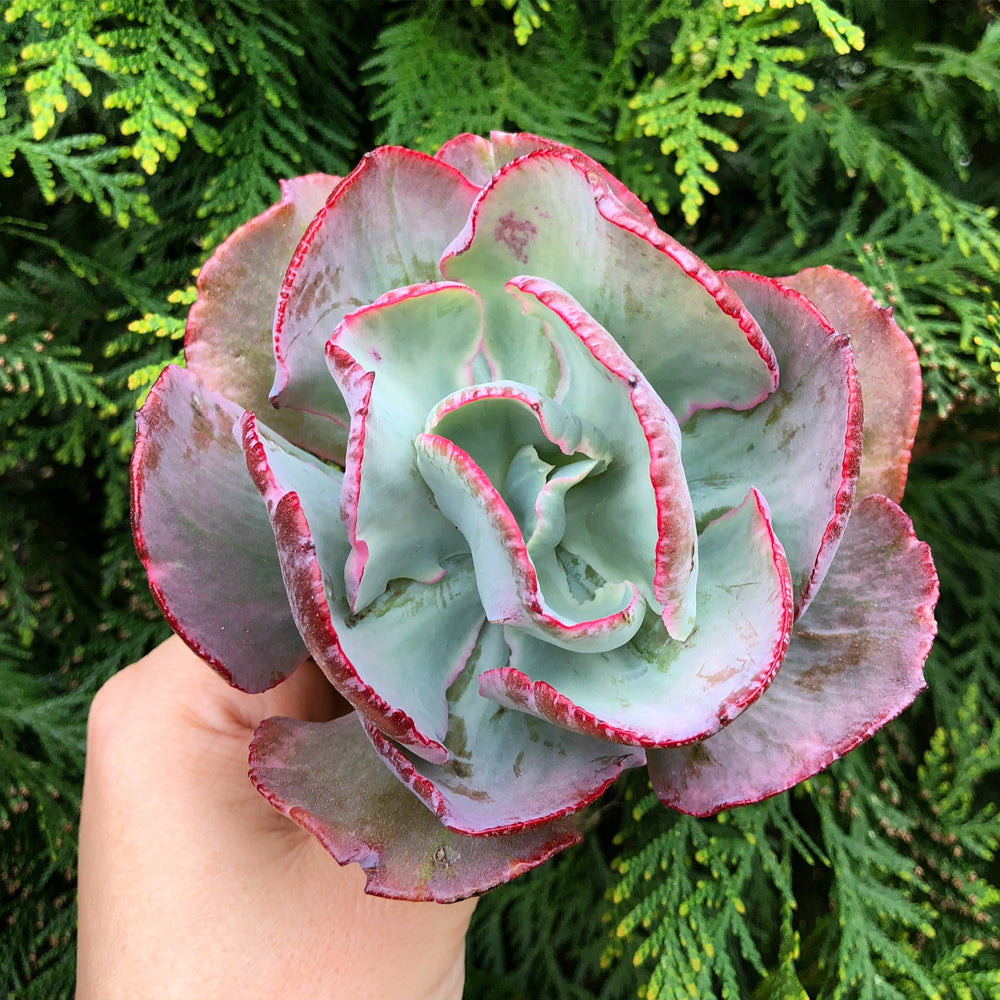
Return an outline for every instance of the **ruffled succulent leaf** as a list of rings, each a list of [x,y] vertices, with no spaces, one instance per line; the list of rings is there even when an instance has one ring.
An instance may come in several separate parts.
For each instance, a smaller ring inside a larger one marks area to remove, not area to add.
[[[244,412],[239,406],[205,387],[192,371],[171,365],[162,373],[137,416],[137,432],[132,464],[132,521],[136,546],[149,578],[151,590],[172,627],[188,645],[237,688],[254,693],[266,690],[287,677],[308,654],[292,618],[266,509],[247,474],[243,454],[232,430]]]
[[[686,642],[671,640],[657,615],[650,613],[632,642],[601,654],[563,652],[511,628],[505,631],[512,652],[509,666],[480,674],[480,693],[503,706],[528,712],[585,735],[627,744],[655,746],[683,744],[715,733],[759,698],[780,668],[792,626],[792,593],[788,568],[780,544],[773,531],[763,498],[752,491],[742,505],[708,526],[700,539],[702,561],[699,575],[698,624]]]
[[[478,591],[486,616],[491,622],[512,624],[544,638],[549,642],[575,649],[602,650],[626,642],[640,625],[645,604],[636,586],[628,581],[608,583],[581,601],[565,586],[559,586],[560,572],[540,573],[530,555],[519,523],[489,477],[464,450],[440,435],[422,434],[415,441],[419,469],[442,512],[456,525],[470,546]]]
[[[760,699],[721,732],[702,742],[682,747],[648,751],[649,772],[656,792],[664,803],[683,812],[703,816],[727,807],[755,802],[778,793],[807,778],[850,751],[906,708],[925,686],[922,670],[937,628],[932,613],[939,589],[928,547],[916,539],[909,519],[891,500],[874,494],[855,506],[835,558],[816,597],[795,626],[788,652],[776,679]]]
[[[328,415],[346,422],[347,414],[343,400],[323,363],[324,346],[335,328],[347,313],[372,302],[391,289],[440,279],[437,262],[455,233],[462,229],[478,190],[455,169],[427,155],[396,147],[383,147],[366,155],[360,165],[342,182],[308,228],[293,256],[279,293],[274,321],[274,348],[278,367],[270,397],[279,405]]]
[[[268,399],[274,377],[273,328],[275,304],[288,264],[305,230],[341,179],[325,174],[313,174],[281,182],[281,201],[234,232],[215,252],[199,273],[197,281],[198,297],[189,314],[185,335],[185,365],[194,371],[206,386],[248,410],[267,415],[267,423],[286,438],[333,460],[342,461],[346,444],[346,422],[333,424],[327,419],[299,410],[273,410]]]
[[[413,286],[391,292],[348,315],[337,328],[327,346],[328,365],[350,411],[351,428],[340,511],[352,546],[346,567],[347,599],[353,611],[362,609],[383,592],[389,580],[403,577],[431,583],[444,573],[441,561],[465,549],[463,538],[437,508],[432,494],[418,473],[413,440],[423,429],[427,414],[442,397],[474,381],[473,363],[482,356],[483,308],[476,293],[454,282]]]
[[[544,824],[578,811],[593,801],[627,768],[645,764],[644,752],[562,729],[525,713],[504,709],[479,696],[476,675],[506,663],[509,655],[502,626],[486,625],[480,636],[477,653],[448,691],[449,729],[445,742],[450,753],[447,765],[434,765],[393,744],[370,723],[364,724],[374,746],[403,781],[451,830],[482,836],[508,833]]]
[[[601,430],[615,459],[597,476],[590,476],[567,496],[566,529],[561,544],[608,580],[633,580],[651,604],[659,604],[667,631],[676,639],[686,639],[694,625],[696,612],[697,550],[695,516],[681,459],[681,436],[676,420],[639,370],[610,335],[571,296],[542,278],[520,277],[508,282],[507,290],[519,300],[526,315],[540,320],[561,367],[556,398],[568,409]]]
[[[532,373],[522,370],[517,340],[506,335],[516,323],[516,309],[500,294],[506,280],[522,274],[539,275],[568,292],[609,332],[681,423],[695,410],[713,406],[752,407],[775,389],[778,365],[755,320],[722,280],[685,248],[623,207],[597,173],[585,169],[571,153],[544,148],[520,158],[501,169],[481,191],[464,228],[448,248],[440,263],[444,276],[471,285],[483,296],[487,315],[487,348],[497,361],[500,377],[532,383]]]
[[[919,361],[914,346],[892,318],[892,309],[878,306],[866,286],[855,277],[828,266],[805,269],[782,282],[808,297],[840,332],[849,336],[864,402],[863,454],[856,495],[883,494],[898,502],[903,498],[909,460],[921,409],[922,389]]]
[[[650,225],[654,224],[653,216],[643,202],[599,163],[572,147],[528,133],[509,133],[493,131],[488,139],[467,133],[457,136],[443,144],[436,156],[458,169],[473,183],[480,187],[485,186],[496,172],[517,158],[542,149],[556,150],[569,154],[589,173],[595,174],[624,207]]]
[[[860,463],[862,439],[862,396],[849,343],[806,298],[769,278],[733,272],[724,275],[761,324],[778,357],[782,377],[777,392],[752,410],[740,412],[722,409],[700,412],[682,426],[684,464],[699,524],[736,505],[751,485],[767,498],[776,533],[781,540],[791,569],[797,614],[802,612],[822,581],[837,546],[853,500]]]
[[[483,616],[467,556],[456,562],[441,579],[429,585],[407,580],[393,581],[384,593],[357,615],[348,606],[342,572],[350,550],[346,531],[337,514],[338,491],[330,488],[338,473],[297,453],[271,435],[248,413],[241,422],[247,467],[267,506],[293,617],[310,653],[338,691],[362,714],[374,720],[389,735],[440,764],[448,759],[442,742],[447,728],[446,690],[473,652]]]
[[[389,771],[368,740],[355,713],[327,723],[312,723],[283,718],[266,719],[257,730],[250,752],[250,777],[256,788],[276,808],[314,835],[342,866],[355,861],[367,872],[367,893],[404,900],[448,902],[480,894],[540,864],[581,839],[571,817],[506,835],[483,837],[466,836],[449,830]]]

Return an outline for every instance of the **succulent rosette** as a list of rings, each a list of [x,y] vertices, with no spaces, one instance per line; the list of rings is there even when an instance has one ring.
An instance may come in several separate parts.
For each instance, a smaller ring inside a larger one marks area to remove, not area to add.
[[[280,202],[233,234],[204,267],[185,335],[186,366],[166,369],[139,414],[133,473],[134,534],[156,598],[177,633],[235,686],[254,693],[270,688],[311,656],[354,711],[327,723],[267,719],[250,746],[250,778],[269,801],[317,836],[339,862],[360,862],[374,894],[446,901],[488,890],[578,840],[577,815],[626,769],[645,765],[663,803],[696,816],[760,800],[813,775],[901,712],[922,688],[938,585],[929,552],[899,506],[920,403],[920,374],[911,344],[856,278],[823,267],[781,281],[742,272],[716,273],[657,227],[643,204],[591,158],[533,135],[457,136],[434,157],[392,146],[375,150],[345,179],[313,174],[283,183]]]

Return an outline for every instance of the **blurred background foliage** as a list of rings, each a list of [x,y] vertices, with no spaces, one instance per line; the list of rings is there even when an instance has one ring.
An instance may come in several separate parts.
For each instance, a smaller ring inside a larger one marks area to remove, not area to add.
[[[485,1000],[931,998],[986,1000],[1000,996],[1000,881],[995,790],[1000,766],[1000,425],[998,418],[1000,229],[1000,8],[987,0],[347,0],[6,0],[0,30],[0,997],[51,1000],[72,995],[76,832],[88,701],[101,682],[165,635],[130,543],[127,478],[135,406],[164,364],[178,355],[196,270],[228,232],[276,200],[278,178],[316,170],[344,174],[373,145],[394,142],[430,152],[458,131],[528,130],[576,145],[602,161],[655,209],[663,226],[713,264],[778,275],[826,262],[860,275],[913,338],[924,366],[925,406],[905,505],[933,550],[941,576],[940,637],[927,667],[929,691],[887,731],[796,791],[701,822],[659,808],[636,775],[600,803],[585,844],[483,899],[470,938],[468,996]]]

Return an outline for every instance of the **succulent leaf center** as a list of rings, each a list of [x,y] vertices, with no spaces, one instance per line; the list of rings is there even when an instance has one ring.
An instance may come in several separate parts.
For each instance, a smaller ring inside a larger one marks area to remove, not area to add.
[[[583,480],[599,478],[612,462],[612,447],[598,427],[533,388],[512,381],[498,381],[465,388],[444,398],[432,411],[417,442],[418,465],[441,510],[463,533],[472,551],[478,585],[488,619],[521,628],[564,648],[606,650],[627,642],[641,623],[645,602],[630,581],[602,581],[585,594],[566,574],[567,553],[561,545],[566,528],[566,495]],[[580,560],[570,559],[578,576]]]

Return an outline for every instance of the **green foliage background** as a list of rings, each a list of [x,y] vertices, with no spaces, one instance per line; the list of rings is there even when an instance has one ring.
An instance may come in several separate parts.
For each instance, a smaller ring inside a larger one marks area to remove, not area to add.
[[[425,0],[309,2],[298,0],[6,0],[0,35],[0,995],[49,1000],[72,995],[76,832],[88,700],[102,681],[165,635],[129,541],[127,473],[135,407],[160,368],[178,353],[195,273],[215,243],[277,198],[277,178],[314,170],[343,174],[374,144],[393,142],[431,151],[457,131],[532,130],[576,145],[601,160],[654,207],[666,228],[712,263],[779,275],[825,261],[860,275],[912,336],[924,362],[925,410],[905,504],[933,549],[941,577],[940,637],[926,669],[930,690],[888,730],[796,791],[702,822],[666,812],[635,775],[599,805],[587,843],[482,900],[470,939],[468,996],[485,1000],[633,998],[949,998],[977,1000],[1000,997],[1000,882],[996,793],[1000,751],[1000,423],[998,419],[1000,204],[1000,17],[995,2],[908,0]]]

